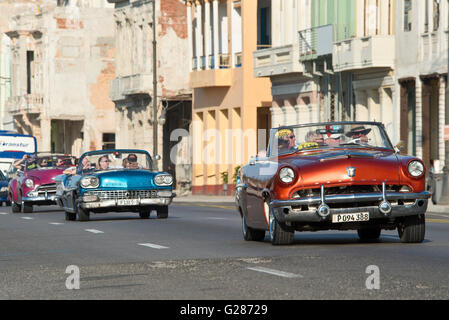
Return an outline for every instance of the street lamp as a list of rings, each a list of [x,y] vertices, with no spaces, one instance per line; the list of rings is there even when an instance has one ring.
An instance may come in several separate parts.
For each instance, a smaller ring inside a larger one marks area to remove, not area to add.
[[[157,24],[156,23],[156,0],[152,0],[152,4],[153,36],[153,42],[152,40],[153,48],[153,95],[152,99],[153,105],[153,114],[154,120],[156,120],[157,114],[157,55],[156,57],[157,51],[156,28]],[[158,125],[157,121],[153,121],[153,156],[158,155]],[[157,161],[155,161],[155,167],[158,168]]]

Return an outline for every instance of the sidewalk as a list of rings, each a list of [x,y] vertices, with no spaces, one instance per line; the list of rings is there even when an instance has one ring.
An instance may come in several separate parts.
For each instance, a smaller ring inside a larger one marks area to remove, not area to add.
[[[449,205],[434,205],[431,200],[430,198],[429,200],[427,212],[444,213],[446,213],[449,217]]]
[[[202,203],[212,203],[235,204],[235,196],[217,196],[195,195],[188,194],[186,195],[178,196],[174,198],[173,203],[181,202]],[[434,205],[430,199],[429,200],[427,212],[444,213],[449,216],[449,205]]]
[[[173,199],[173,203],[185,202],[200,203],[213,203],[234,204],[235,202],[235,197],[233,196],[216,196],[196,195],[188,194],[186,195],[178,195]],[[178,194],[176,191],[174,192]]]

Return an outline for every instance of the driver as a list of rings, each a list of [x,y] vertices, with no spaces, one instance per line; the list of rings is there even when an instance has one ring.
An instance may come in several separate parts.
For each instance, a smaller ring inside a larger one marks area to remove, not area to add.
[[[278,147],[279,153],[285,153],[293,151],[297,150],[296,149],[296,137],[294,133],[291,129],[285,128],[287,129],[282,129],[277,132],[276,132],[275,136],[278,140]]]

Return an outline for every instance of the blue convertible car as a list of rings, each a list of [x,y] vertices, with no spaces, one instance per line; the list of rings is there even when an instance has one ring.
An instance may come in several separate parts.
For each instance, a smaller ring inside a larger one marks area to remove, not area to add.
[[[57,201],[59,205],[66,212],[66,220],[76,220],[77,215],[80,221],[88,221],[91,213],[120,212],[126,211],[138,212],[141,218],[148,219],[152,210],[156,210],[158,219],[168,218],[168,207],[175,195],[172,191],[173,178],[169,173],[155,171],[152,159],[148,152],[141,150],[116,150],[87,151],[81,156],[77,167],[73,168],[73,172],[59,176],[55,179],[57,183]]]

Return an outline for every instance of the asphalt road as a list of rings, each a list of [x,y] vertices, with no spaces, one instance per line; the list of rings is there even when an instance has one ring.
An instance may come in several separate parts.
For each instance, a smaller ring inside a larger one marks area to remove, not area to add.
[[[425,243],[419,244],[401,244],[395,231],[383,231],[380,241],[373,243],[360,243],[356,232],[338,232],[296,233],[294,245],[278,247],[270,245],[267,236],[264,243],[243,241],[241,230],[241,221],[232,204],[212,204],[176,203],[171,206],[168,220],[157,220],[154,212],[149,220],[141,220],[135,213],[117,213],[92,215],[89,222],[65,222],[63,213],[54,206],[36,207],[33,214],[12,214],[9,207],[0,207],[0,299],[178,299],[184,300],[203,299],[243,300],[276,299],[288,300],[319,299],[449,299],[449,214],[428,213]],[[79,272],[79,289],[66,289],[76,283],[71,277],[76,275],[76,267]]]

